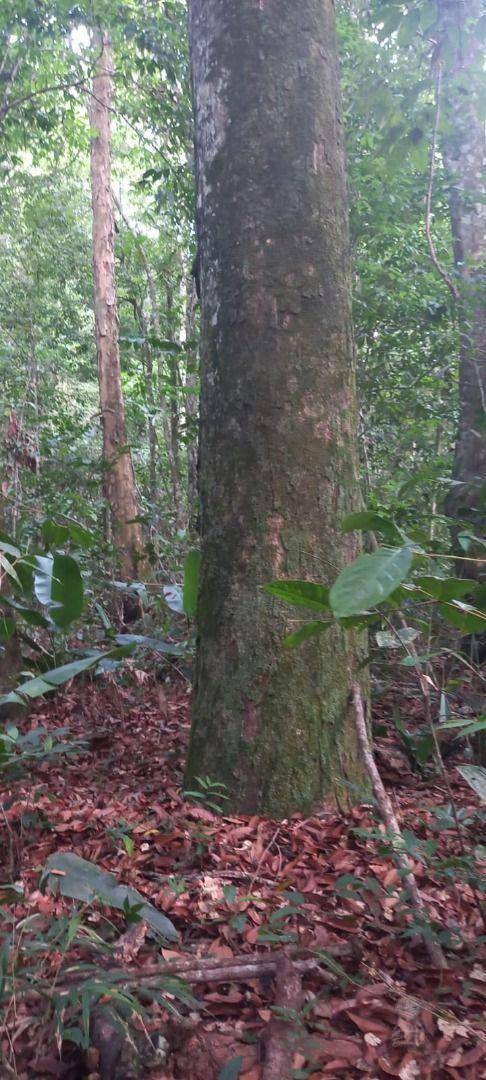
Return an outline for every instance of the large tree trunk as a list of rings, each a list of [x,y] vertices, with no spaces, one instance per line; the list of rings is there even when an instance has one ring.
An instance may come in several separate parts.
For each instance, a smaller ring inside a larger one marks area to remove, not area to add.
[[[447,513],[456,518],[469,520],[476,532],[485,532],[486,516],[486,333],[486,190],[485,127],[478,111],[478,97],[482,72],[482,53],[476,28],[482,9],[482,0],[469,0],[465,6],[462,0],[440,0],[445,128],[442,145],[449,186],[449,197],[455,261],[459,293],[460,369],[459,380],[459,427],[456,445],[453,477],[457,481],[447,502]],[[468,564],[468,577],[473,564]]]
[[[261,587],[276,577],[333,580],[342,566],[357,555],[356,539],[340,534],[339,520],[358,503],[356,414],[350,296],[344,145],[340,117],[338,68],[332,0],[189,0],[196,135],[199,252],[202,298],[202,372],[200,486],[202,510],[202,557],[194,711],[187,780],[206,775],[226,784],[234,808],[280,815],[313,807],[322,797],[339,791],[344,800],[359,773],[354,727],[347,714],[355,655],[350,639],[337,627],[294,652],[281,647],[284,634],[295,622],[295,611],[270,600]]]
[[[94,74],[90,108],[90,122],[93,133],[91,140],[91,183],[93,218],[93,261],[95,316],[100,402],[103,437],[103,458],[105,469],[104,490],[110,512],[113,539],[125,579],[132,580],[140,576],[143,556],[143,539],[140,525],[135,520],[138,514],[133,467],[130,453],[126,445],[126,429],[119,354],[117,305],[115,284],[114,221],[111,181],[110,144],[110,113],[112,97],[112,53],[109,37],[104,34],[96,37],[94,44],[99,53]]]

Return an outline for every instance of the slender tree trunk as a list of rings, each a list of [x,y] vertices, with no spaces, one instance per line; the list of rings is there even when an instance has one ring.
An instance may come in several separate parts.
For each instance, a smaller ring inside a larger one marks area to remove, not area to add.
[[[486,188],[485,125],[479,114],[478,104],[483,58],[477,24],[483,10],[482,0],[439,0],[442,29],[443,98],[445,123],[442,147],[449,185],[449,199],[455,261],[459,290],[460,369],[459,376],[459,426],[456,444],[453,477],[457,481],[447,501],[447,511],[452,517],[469,520],[473,529],[480,534],[486,532],[486,271]],[[468,564],[467,572],[469,577],[473,564]]]
[[[198,508],[198,438],[197,434],[198,404],[197,390],[199,381],[197,346],[194,345],[196,325],[196,304],[197,300],[195,283],[192,275],[187,285],[186,316],[186,339],[187,347],[185,411],[186,417],[187,441],[187,493],[189,526],[193,530],[197,530]]]
[[[342,566],[357,555],[357,539],[339,532],[340,518],[358,505],[357,426],[353,362],[344,142],[341,126],[337,51],[332,0],[190,0],[190,33],[196,131],[198,231],[202,302],[200,491],[202,511],[202,557],[194,711],[187,780],[206,775],[227,785],[233,807],[279,815],[311,808],[328,794],[349,797],[350,785],[361,776],[349,697],[356,652],[349,637],[336,627],[294,651],[282,648],[282,638],[295,623],[295,610],[270,600],[261,587],[276,577],[333,580]]]
[[[181,479],[180,460],[179,431],[180,426],[179,409],[180,378],[177,355],[169,354],[167,362],[167,366],[170,388],[170,410],[169,435],[167,446],[171,476],[173,504],[177,528],[181,527],[185,518]],[[169,329],[169,336],[174,345],[180,345],[177,322],[174,309],[174,298],[172,286],[166,285],[167,318]]]
[[[140,576],[143,557],[143,539],[140,524],[134,521],[138,515],[133,467],[130,452],[126,445],[126,431],[124,405],[122,392],[118,334],[118,319],[115,283],[114,220],[111,183],[110,140],[110,114],[112,95],[112,52],[109,37],[104,34],[95,40],[95,46],[99,53],[93,83],[90,107],[90,122],[93,133],[91,141],[91,183],[93,218],[93,262],[95,315],[100,401],[103,437],[103,459],[105,470],[105,494],[110,511],[114,545],[119,555],[122,572],[128,581]]]
[[[146,276],[150,313],[150,328],[145,313],[142,305],[137,304],[135,313],[144,341],[144,359],[147,403],[149,411],[147,430],[149,450],[149,490],[152,503],[155,508],[157,497],[157,454],[156,413],[153,352],[149,337],[149,329],[156,334],[158,329],[156,291],[152,270],[143,245],[138,234],[129,221],[123,210],[121,203],[112,189],[113,201],[124,224],[135,239]]]
[[[152,506],[155,509],[157,498],[157,442],[155,424],[155,402],[154,367],[152,347],[149,338],[149,327],[147,318],[142,304],[135,301],[136,317],[144,342],[142,351],[147,405],[149,414],[147,420],[147,437],[149,452],[149,493]]]
[[[157,441],[155,423],[156,423],[155,412],[154,370],[152,349],[149,344],[146,351],[146,386],[147,402],[150,414],[148,420],[149,464],[149,488],[150,496],[153,508],[155,508],[157,501]]]

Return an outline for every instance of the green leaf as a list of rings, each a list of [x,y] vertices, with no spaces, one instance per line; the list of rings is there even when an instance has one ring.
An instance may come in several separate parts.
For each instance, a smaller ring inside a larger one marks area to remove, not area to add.
[[[359,530],[380,533],[391,542],[402,541],[402,537],[400,533],[392,519],[373,511],[362,511],[353,513],[344,518],[341,524],[341,530],[345,533]]]
[[[484,718],[479,719],[463,729],[462,734],[463,736],[468,737],[472,736],[481,732],[486,731],[486,717],[482,717]]]
[[[286,648],[296,648],[305,641],[320,634],[331,626],[332,622],[316,621],[303,625],[300,629],[286,637],[283,643]]]
[[[160,639],[140,634],[120,634],[115,637],[116,642],[121,645],[133,645],[152,650],[153,652],[178,656],[184,656],[188,653],[186,649],[183,645],[179,645]]]
[[[465,596],[470,595],[477,589],[477,582],[471,579],[447,578],[442,578],[430,575],[423,575],[418,577],[414,578],[414,584],[417,585],[435,599],[442,601],[450,601],[456,599],[460,599]]]
[[[39,612],[34,609],[31,609],[14,600],[10,597],[2,596],[0,601],[4,604],[18,612],[28,625],[46,628],[50,626],[49,621]]]
[[[53,556],[35,556],[34,585],[34,591],[39,602],[48,608],[49,614],[56,626],[63,629],[81,615],[84,600],[83,585],[78,563],[70,556],[57,553]]]
[[[10,703],[25,704],[25,698],[32,699],[50,692],[60,685],[64,684],[72,678],[106,660],[118,659],[131,654],[134,645],[128,644],[126,646],[112,649],[106,652],[95,652],[88,656],[43,673],[42,675],[28,680],[16,687],[15,691],[0,697],[0,705]]]
[[[403,658],[400,662],[401,666],[410,667],[418,667],[426,663],[440,655],[440,652],[431,652],[429,653],[417,656],[408,656]]]
[[[18,547],[14,543],[8,535],[0,531],[0,551],[2,551],[6,554],[8,554],[16,558],[20,557],[21,553]]]
[[[358,615],[346,617],[339,619],[339,625],[343,626],[346,629],[358,628],[363,629],[369,626],[375,625],[380,618],[379,613],[374,612],[370,613],[362,613]]]
[[[294,605],[323,612],[329,610],[329,590],[325,586],[313,582],[298,580],[278,580],[264,586],[265,591],[270,595]]]
[[[460,729],[461,736],[465,737],[469,737],[473,735],[486,730],[486,717],[480,717],[475,722],[467,718],[457,718],[447,721],[441,725],[441,730],[448,729]]]
[[[0,550],[0,567],[2,567],[9,577],[11,577],[16,584],[21,587],[21,582],[17,573],[5,555]]]
[[[484,631],[486,628],[486,615],[473,607],[458,600],[445,604],[439,604],[439,613],[451,624],[464,633],[472,633]]]
[[[183,595],[182,600],[184,613],[189,617],[195,617],[197,608],[200,560],[200,552],[196,550],[189,552],[185,560],[184,569]]]
[[[95,541],[95,537],[94,533],[74,520],[68,519],[68,528],[71,539],[75,544],[84,549],[90,548]]]
[[[458,766],[458,771],[483,802],[486,802],[486,769],[479,766],[465,765],[463,766]]]
[[[91,903],[98,899],[111,907],[122,910],[129,906],[139,905],[139,917],[148,923],[152,930],[169,941],[177,941],[179,936],[173,924],[150,904],[132,887],[118,884],[114,875],[68,851],[55,853],[49,856],[44,867],[41,886],[49,888],[52,892],[87,903]]]
[[[412,550],[408,545],[400,548],[380,548],[374,553],[361,555],[355,562],[343,570],[330,590],[329,597],[332,609],[338,619],[366,612],[388,598],[408,575],[412,562]]]
[[[0,616],[0,641],[4,641],[9,639],[15,631],[15,623],[13,619],[8,617]]]
[[[41,526],[41,536],[47,548],[56,548],[64,545],[69,537],[69,529],[64,525],[56,523],[53,519],[45,519]]]

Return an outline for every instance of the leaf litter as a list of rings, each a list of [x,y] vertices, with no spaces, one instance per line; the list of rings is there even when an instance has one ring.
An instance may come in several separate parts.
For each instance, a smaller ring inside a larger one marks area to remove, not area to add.
[[[177,943],[153,939],[144,920],[127,927],[123,912],[108,909],[115,941],[108,963],[142,981],[161,965],[176,970],[205,962],[209,970],[189,989],[197,1000],[174,1009],[170,994],[151,1003],[148,1020],[135,1016],[131,1025],[164,1051],[149,1059],[142,1053],[118,1075],[166,1080],[238,1077],[242,1080],[263,1080],[263,1046],[275,1014],[274,968],[256,977],[245,965],[269,955],[319,956],[319,966],[302,961],[302,1007],[293,1020],[292,1068],[294,1077],[348,1077],[473,1080],[486,1076],[485,976],[481,945],[482,928],[473,891],[467,881],[440,878],[418,852],[413,869],[434,924],[451,934],[448,968],[434,971],[419,933],[408,927],[399,897],[400,879],[389,853],[376,839],[377,822],[369,803],[343,814],[324,812],[305,819],[298,815],[279,823],[256,816],[218,815],[206,806],[183,798],[183,766],[189,727],[189,688],[177,678],[164,689],[135,680],[133,686],[115,686],[108,681],[73,687],[50,702],[36,705],[19,727],[68,728],[73,738],[86,740],[91,752],[38,767],[31,782],[16,781],[3,789],[2,865],[9,868],[0,896],[4,917],[18,926],[29,917],[48,920],[73,911],[69,898],[39,889],[40,870],[62,852],[90,862],[165,916],[178,932]],[[3,1061],[14,1059],[17,1078],[98,1076],[96,1050],[87,1051],[88,1066],[65,1041],[58,1047],[45,1020],[45,1005],[29,997],[9,1007],[0,1027]],[[378,758],[402,827],[423,841],[435,837],[442,857],[457,858],[457,838],[452,828],[430,831],[445,800],[440,781],[397,766],[401,752],[389,719],[390,701],[382,701],[384,732],[377,740]],[[462,815],[477,816],[478,803],[452,761],[448,760],[449,778]],[[64,956],[46,952],[43,973],[55,978],[63,963],[83,960],[83,949],[74,941]],[[233,963],[238,977],[212,981],[209,969]],[[87,905],[86,920],[95,932],[103,918],[96,904]],[[417,712],[417,701],[410,700],[410,716]]]

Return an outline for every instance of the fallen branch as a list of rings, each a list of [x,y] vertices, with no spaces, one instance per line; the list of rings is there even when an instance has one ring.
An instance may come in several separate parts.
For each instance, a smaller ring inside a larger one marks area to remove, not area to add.
[[[276,963],[276,982],[275,1007],[281,1011],[281,1016],[275,1016],[268,1024],[265,1042],[265,1063],[263,1073],[263,1080],[290,1080],[293,1071],[292,1066],[293,1053],[297,1047],[296,1036],[298,1029],[298,1016],[302,1003],[302,988],[301,977],[297,964],[285,954],[281,954]]]
[[[409,891],[411,906],[423,923],[428,922],[428,912],[418,888],[413,871],[413,864],[404,849],[404,843],[398,822],[375,761],[371,744],[369,738],[365,719],[361,689],[355,682],[352,688],[352,694],[358,740],[364,764],[370,778],[375,796],[382,819],[392,839],[397,863],[403,874],[403,881]],[[446,968],[447,963],[439,943],[427,940],[425,944],[431,960],[435,967]]]
[[[165,977],[180,978],[185,982],[194,984],[212,982],[231,982],[244,981],[276,975],[280,955],[273,953],[254,956],[246,954],[225,959],[219,958],[189,958],[165,964],[152,964],[130,971],[117,968],[98,968],[95,973],[90,970],[88,978],[92,979],[94,973],[107,982],[112,978],[114,984],[128,986],[132,984],[137,987],[163,981]],[[330,972],[322,969],[322,962],[317,956],[304,959],[295,959],[292,964],[300,976],[312,970],[319,970],[320,977],[326,982],[336,985],[336,977]],[[80,969],[76,967],[66,971],[56,982],[56,993],[76,983],[81,984],[88,974],[86,968]],[[49,988],[32,985],[29,989],[34,992],[45,993],[49,996]],[[20,974],[17,978],[17,991],[21,980]]]

